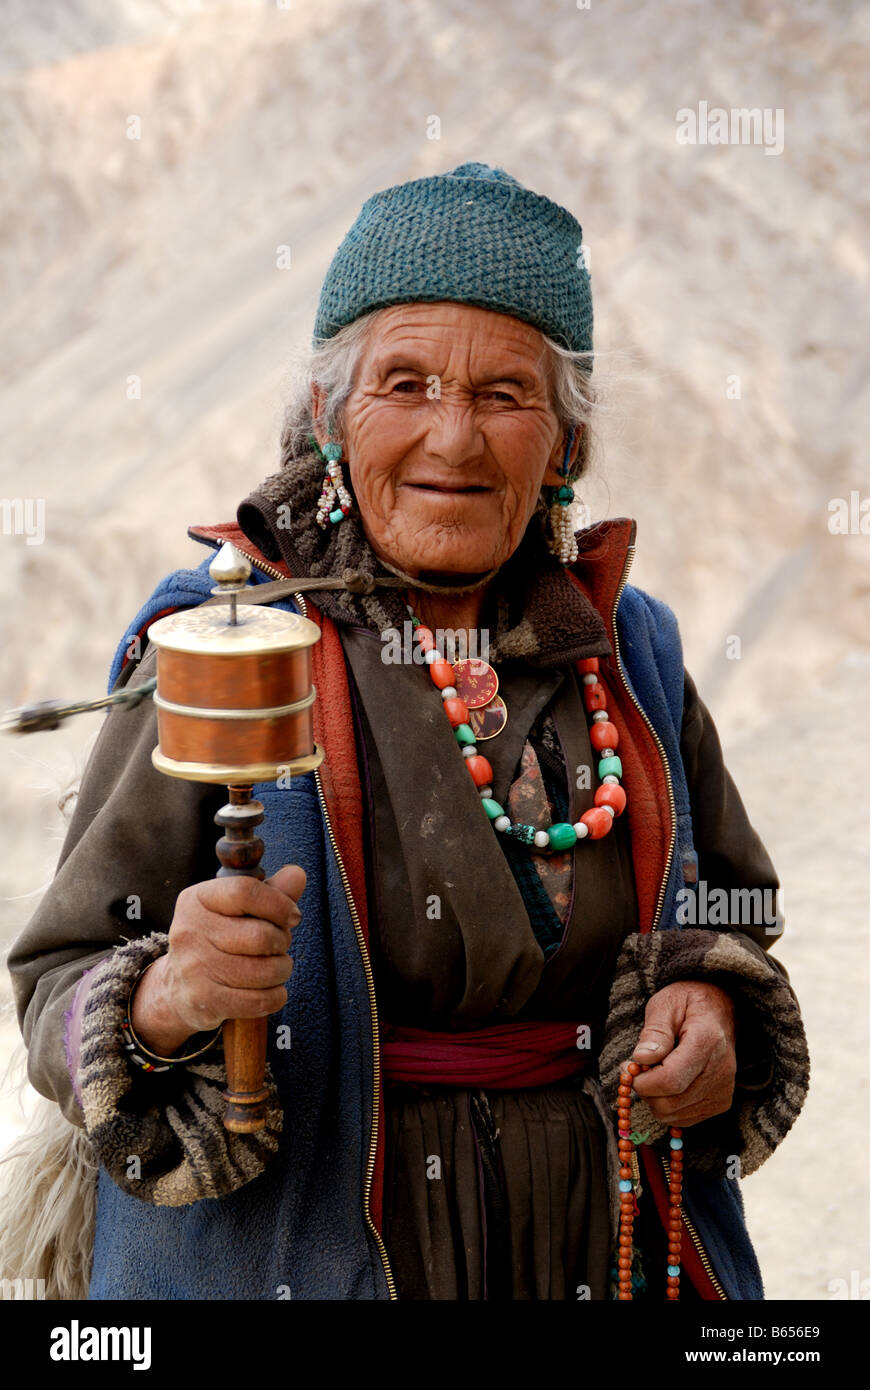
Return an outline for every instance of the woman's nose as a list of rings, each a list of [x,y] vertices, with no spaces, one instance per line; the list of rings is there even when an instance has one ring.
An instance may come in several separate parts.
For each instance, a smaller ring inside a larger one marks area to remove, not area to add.
[[[484,437],[475,414],[474,401],[443,397],[432,402],[427,418],[424,444],[427,452],[449,464],[462,465],[482,455],[485,447]]]

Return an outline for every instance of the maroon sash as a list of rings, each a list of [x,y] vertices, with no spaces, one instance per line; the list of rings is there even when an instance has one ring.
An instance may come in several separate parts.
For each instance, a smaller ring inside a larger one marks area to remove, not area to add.
[[[466,1032],[435,1032],[423,1029],[384,1025],[381,1034],[381,1054],[383,1075],[386,1079],[419,1084],[506,1089],[542,1086],[566,1079],[584,1070],[590,1057],[590,1047],[578,1047],[579,1025],[572,1022],[531,1022],[505,1024]]]

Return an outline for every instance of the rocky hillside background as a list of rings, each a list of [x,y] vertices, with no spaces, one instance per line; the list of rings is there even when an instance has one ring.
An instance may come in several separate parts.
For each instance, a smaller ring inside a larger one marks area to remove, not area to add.
[[[473,159],[500,166],[579,216],[591,265],[603,401],[597,469],[583,492],[594,517],[630,514],[639,522],[634,580],[676,609],[689,667],[717,720],[731,770],[784,882],[788,934],[778,947],[805,1008],[813,1062],[812,1094],[792,1136],[743,1190],[770,1297],[829,1299],[833,1279],[870,1278],[870,1247],[851,1217],[868,1186],[850,1118],[863,1115],[862,1022],[866,1006],[870,636],[870,538],[829,531],[830,500],[870,497],[864,436],[868,410],[866,82],[870,16],[857,2],[705,5],[683,0],[537,0],[316,0],[279,4],[71,0],[55,8],[4,0],[0,95],[0,371],[3,498],[42,501],[45,539],[33,545],[6,520],[0,538],[0,709],[50,695],[100,695],[116,641],[162,574],[202,558],[185,526],[231,519],[244,493],[275,466],[278,423],[296,352],[308,339],[324,268],[368,194]],[[62,732],[0,742],[5,799],[0,882],[3,941],[26,922],[55,864],[64,829],[57,802],[74,784],[100,720],[93,715]],[[679,144],[677,111],[700,106],[781,111],[782,152],[756,144]],[[10,1098],[0,1142],[10,1140],[22,1119]],[[11,1056],[17,1035],[7,1008],[1,1047]],[[290,247],[290,268],[278,268],[278,247]]]

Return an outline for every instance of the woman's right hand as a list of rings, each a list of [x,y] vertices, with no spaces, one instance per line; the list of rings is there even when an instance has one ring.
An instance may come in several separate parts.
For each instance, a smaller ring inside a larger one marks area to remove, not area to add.
[[[301,866],[285,865],[270,878],[262,881],[243,875],[217,878],[191,885],[179,894],[169,934],[169,949],[141,978],[134,992],[131,1017],[134,1031],[145,1047],[160,1057],[170,1057],[194,1034],[215,1029],[227,1018],[259,1018],[281,1010],[288,996],[284,986],[294,968],[288,954],[293,929],[302,918],[297,902],[304,889],[307,876]]]

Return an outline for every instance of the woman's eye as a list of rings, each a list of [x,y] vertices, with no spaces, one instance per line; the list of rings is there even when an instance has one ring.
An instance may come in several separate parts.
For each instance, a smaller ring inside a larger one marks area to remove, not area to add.
[[[509,393],[501,391],[496,391],[490,394],[495,398],[512,404],[516,404],[515,398]]]
[[[395,384],[392,389],[393,393],[397,391],[408,394],[420,388],[420,383],[414,380],[406,379]]]

